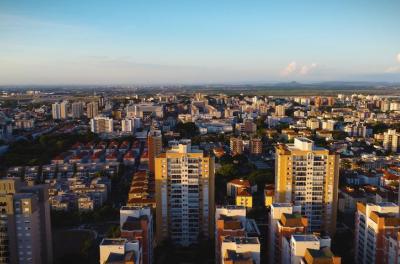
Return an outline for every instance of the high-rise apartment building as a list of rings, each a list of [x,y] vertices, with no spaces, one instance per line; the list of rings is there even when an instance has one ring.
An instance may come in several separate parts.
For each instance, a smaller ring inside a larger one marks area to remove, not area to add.
[[[308,223],[307,218],[301,215],[301,206],[294,206],[289,203],[273,203],[270,210],[269,217],[269,232],[268,249],[269,263],[282,263],[282,251],[283,243],[282,245],[284,239],[290,239],[292,234],[305,234],[307,227]]]
[[[72,118],[74,118],[78,119],[82,117],[83,113],[83,106],[84,106],[82,102],[74,102],[73,104],[72,102],[71,109],[71,114]]]
[[[230,140],[230,150],[232,155],[238,155],[243,153],[244,149],[243,139],[240,137],[231,137]]]
[[[282,117],[286,115],[286,109],[285,105],[279,105],[275,106],[275,115],[279,117]]]
[[[331,234],[335,233],[337,210],[339,170],[339,155],[330,152],[329,150],[315,146],[313,141],[306,138],[295,138],[294,144],[283,144],[276,147],[275,184],[275,202],[282,203],[292,203],[295,205],[301,205],[301,212],[308,218],[308,231],[313,232],[325,231]]]
[[[371,204],[357,203],[357,210],[355,218],[355,262],[360,264],[375,263],[395,263],[393,262],[388,262],[388,252],[385,248],[385,241],[392,236],[397,237],[398,233],[400,230],[400,225],[399,206],[393,203],[389,203],[385,203]]]
[[[48,198],[48,189],[47,185],[38,185],[31,187],[23,186],[19,179],[5,179],[0,181],[0,239],[1,243],[0,250],[0,263],[52,263],[53,261],[50,208]]]
[[[94,133],[111,133],[114,131],[113,128],[113,119],[111,118],[100,116],[96,116],[90,120],[91,130]]]
[[[156,200],[156,215],[157,241],[161,241],[169,237],[175,243],[181,245],[189,245],[197,241],[199,234],[212,239],[214,231],[214,159],[199,149],[191,146],[191,140],[180,140],[164,153],[160,154],[155,160]]]
[[[252,138],[250,141],[250,153],[253,155],[261,155],[263,150],[263,144],[261,138]]]
[[[52,118],[55,119],[66,119],[68,114],[68,102],[64,101],[60,103],[58,102],[52,104]]]
[[[388,129],[388,131],[386,132],[384,132],[384,137],[383,146],[386,151],[396,152],[398,151],[399,141],[400,134],[394,129]]]
[[[162,151],[162,135],[160,130],[150,130],[147,137],[148,148],[149,168],[150,172],[154,174],[155,168],[154,169],[155,164],[155,159]]]
[[[91,102],[86,105],[87,113],[87,118],[92,118],[96,117],[99,113],[99,106],[98,102]]]
[[[121,126],[122,132],[134,132],[135,130],[134,123],[132,119],[127,118],[122,120],[121,121]]]
[[[328,97],[327,100],[327,105],[332,107],[333,106],[335,105],[335,98],[333,97]]]
[[[314,105],[317,107],[321,107],[323,103],[323,99],[322,98],[318,96],[319,97],[315,97],[314,101]]]

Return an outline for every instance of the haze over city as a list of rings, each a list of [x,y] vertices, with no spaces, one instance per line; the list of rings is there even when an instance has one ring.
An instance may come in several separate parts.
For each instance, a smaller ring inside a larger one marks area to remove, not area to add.
[[[252,83],[296,81],[305,82],[332,81],[377,81],[400,82],[400,1],[250,1],[166,1],[0,1],[0,85],[40,84],[175,84]]]

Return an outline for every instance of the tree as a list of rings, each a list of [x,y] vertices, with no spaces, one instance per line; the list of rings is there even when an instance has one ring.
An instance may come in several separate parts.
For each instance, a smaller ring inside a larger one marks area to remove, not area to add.
[[[182,138],[190,138],[199,134],[199,130],[197,126],[193,122],[189,122],[185,123],[179,122],[176,126],[175,128],[175,132],[179,133]]]
[[[107,230],[106,237],[111,238],[116,238],[120,237],[121,234],[119,225],[115,225],[113,226],[112,226]]]

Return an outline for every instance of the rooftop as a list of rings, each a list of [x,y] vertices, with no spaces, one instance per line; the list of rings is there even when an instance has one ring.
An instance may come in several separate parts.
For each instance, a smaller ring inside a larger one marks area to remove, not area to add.
[[[125,244],[127,241],[127,239],[117,238],[104,238],[101,243],[101,246],[119,245],[125,245]]]
[[[318,242],[319,240],[317,236],[313,235],[301,235],[297,234],[299,235],[292,235],[292,239],[296,241],[297,242]]]

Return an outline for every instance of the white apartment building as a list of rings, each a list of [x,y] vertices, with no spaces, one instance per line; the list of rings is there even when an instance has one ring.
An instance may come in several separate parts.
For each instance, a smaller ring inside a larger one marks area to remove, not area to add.
[[[330,254],[326,254],[334,261],[330,262],[322,262],[325,263],[341,263],[334,260],[339,259],[330,252],[331,241],[330,237],[319,237],[315,235],[311,234],[296,234],[292,235],[290,239],[284,239],[283,242],[282,260],[282,264],[302,264],[309,263],[304,261],[304,257],[307,255],[307,251],[315,251],[323,253],[326,252],[326,248]],[[317,263],[322,263],[320,262],[314,262]],[[327,259],[324,260],[327,261]]]
[[[146,103],[142,103],[144,104],[138,104],[130,105],[126,107],[126,116],[129,118],[137,117],[139,118],[146,119],[149,117],[153,117],[162,118],[164,114],[163,111],[163,107],[162,105],[158,105]]]
[[[133,132],[135,131],[134,120],[128,118],[121,120],[121,122],[122,132]]]
[[[386,262],[388,255],[384,252],[388,249],[385,245],[385,240],[391,236],[397,237],[400,227],[399,206],[393,203],[386,202],[377,204],[367,203],[368,204],[361,203],[357,203],[357,210],[355,218],[355,261],[360,264],[375,263],[395,263],[393,262]]]
[[[275,263],[281,259],[282,243],[282,238],[287,234],[304,231],[299,229],[304,229],[307,227],[304,225],[290,225],[284,226],[287,224],[281,222],[282,216],[284,214],[288,216],[297,215],[301,214],[301,206],[295,206],[290,203],[273,203],[270,210],[269,217],[269,230],[268,249],[269,263]],[[300,220],[302,219],[298,218]]]
[[[386,132],[384,132],[384,137],[383,146],[386,151],[397,152],[399,143],[399,133],[394,129],[388,129],[388,131]]]
[[[221,247],[221,263],[234,263],[238,260],[247,261],[246,263],[251,263],[260,264],[260,243],[257,237],[230,237],[228,236],[223,239]]]
[[[91,131],[94,133],[111,133],[114,131],[113,128],[113,119],[111,118],[101,116],[97,116],[93,118],[92,118],[90,122],[91,127]]]
[[[330,131],[334,131],[334,129],[336,122],[335,120],[326,120],[328,121],[323,121],[322,124],[322,129],[325,130]]]

